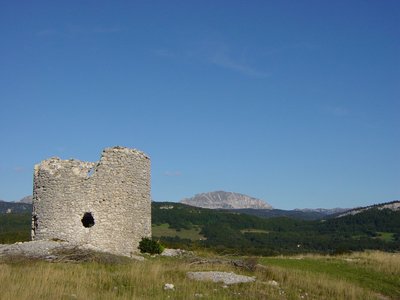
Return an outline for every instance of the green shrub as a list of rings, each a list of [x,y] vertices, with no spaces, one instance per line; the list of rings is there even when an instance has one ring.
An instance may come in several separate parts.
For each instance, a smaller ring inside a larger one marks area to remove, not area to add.
[[[142,239],[139,244],[139,248],[141,253],[157,254],[161,254],[163,252],[164,248],[159,242],[148,238],[142,238]]]

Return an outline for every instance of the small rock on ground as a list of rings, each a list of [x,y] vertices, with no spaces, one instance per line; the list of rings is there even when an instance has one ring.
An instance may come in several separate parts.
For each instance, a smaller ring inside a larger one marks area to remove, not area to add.
[[[174,285],[170,283],[166,283],[164,286],[164,290],[174,290]]]
[[[269,280],[267,283],[267,284],[273,286],[277,286],[275,287],[279,286],[279,283],[277,281],[273,280]]]

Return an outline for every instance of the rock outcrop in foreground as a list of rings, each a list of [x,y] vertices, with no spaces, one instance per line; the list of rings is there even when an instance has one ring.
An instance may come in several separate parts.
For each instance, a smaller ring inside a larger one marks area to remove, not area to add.
[[[0,244],[0,260],[15,257],[30,259],[38,259],[57,262],[58,261],[75,261],[79,262],[88,261],[94,261],[97,259],[112,259],[115,261],[129,258],[141,261],[145,259],[142,256],[134,255],[128,258],[126,257],[114,255],[111,253],[105,252],[101,249],[86,244],[84,245],[78,245],[63,241],[38,240],[38,241],[19,242],[12,244]]]
[[[215,192],[203,193],[195,195],[194,197],[181,200],[181,203],[193,206],[205,208],[216,209],[242,209],[246,208],[257,209],[272,209],[271,205],[262,200],[255,198],[242,194],[230,192],[220,191]]]

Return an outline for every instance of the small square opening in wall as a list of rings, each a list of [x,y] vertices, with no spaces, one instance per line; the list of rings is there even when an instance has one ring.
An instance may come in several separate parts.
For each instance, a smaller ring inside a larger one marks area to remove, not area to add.
[[[89,228],[95,225],[94,217],[93,216],[91,212],[85,212],[82,219],[81,218],[82,223],[85,228]]]
[[[90,168],[87,174],[88,179],[89,178],[93,176],[95,172],[95,168],[93,167],[91,168]]]

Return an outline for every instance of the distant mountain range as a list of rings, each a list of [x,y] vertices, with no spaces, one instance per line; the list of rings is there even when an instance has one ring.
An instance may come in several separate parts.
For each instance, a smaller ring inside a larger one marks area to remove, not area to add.
[[[0,214],[19,213],[31,213],[32,209],[32,196],[27,196],[17,201],[13,202],[9,202],[2,200],[0,200]]]
[[[310,209],[311,208],[300,209],[296,208],[298,209],[294,209],[294,211],[299,211],[307,213],[310,212],[314,212],[319,213],[323,215],[330,215],[335,214],[342,213],[346,211],[350,210],[350,208],[338,208],[326,209],[322,208]]]
[[[351,209],[343,213],[339,213],[336,217],[343,217],[349,215],[355,215],[368,210],[373,209],[383,210],[384,209],[389,209],[393,211],[400,211],[400,200],[395,200],[395,201],[384,203],[372,205],[370,206],[362,207]]]
[[[284,217],[303,220],[314,220],[330,218],[336,214],[332,213],[332,214],[328,213],[329,209],[322,212],[318,210],[309,209],[303,210],[296,209],[294,210],[269,209],[268,209],[228,209],[232,212],[240,213],[257,216],[263,218],[267,218]]]
[[[301,209],[289,210],[271,209],[267,210],[263,209],[239,209],[234,211],[237,212],[253,215],[264,218],[281,217],[286,217],[305,220],[313,220],[334,218],[338,218],[343,217],[349,215],[355,215],[368,210],[376,208],[376,209],[381,210],[388,209],[392,211],[400,211],[400,201],[396,200],[396,201],[389,202],[351,209],[340,208],[326,209]]]
[[[28,195],[30,196],[26,196],[19,200],[15,201],[11,201],[1,200],[0,198],[0,202],[16,203],[25,203],[32,204],[32,199],[33,199],[32,195]]]
[[[32,209],[32,204],[26,203],[12,202],[0,201],[0,214],[19,213],[31,213]]]
[[[313,220],[346,216],[350,214],[354,215],[366,210],[373,208],[384,209],[386,208],[395,211],[400,209],[400,201],[395,201],[358,208],[337,208],[327,209],[323,208],[309,209],[309,208],[289,210],[274,209],[271,205],[262,200],[250,196],[237,193],[221,191],[215,191],[217,192],[202,193],[198,194],[191,198],[186,198],[180,201],[180,203],[203,208],[228,210],[234,212],[258,216],[263,218],[282,217],[286,217],[307,220]]]
[[[245,209],[249,208],[252,209],[272,209],[271,205],[264,201],[247,195],[237,193],[221,191],[217,191],[213,192],[203,193],[197,194],[191,198],[186,198],[180,201],[181,203],[197,207],[215,209]]]

